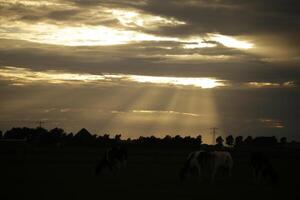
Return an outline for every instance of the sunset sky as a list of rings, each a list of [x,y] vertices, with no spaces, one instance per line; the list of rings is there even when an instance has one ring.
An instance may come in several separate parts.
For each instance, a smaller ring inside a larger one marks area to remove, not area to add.
[[[78,132],[83,126],[94,133],[100,134],[109,133],[113,135],[120,133],[125,137],[177,135],[194,135],[202,134],[206,142],[210,142],[210,128],[218,126],[218,135],[248,135],[285,136],[291,139],[300,140],[300,36],[300,0],[294,0],[134,0],[0,0],[0,130],[4,131],[15,126],[35,127],[37,121],[44,120],[46,128],[61,127],[68,131]]]

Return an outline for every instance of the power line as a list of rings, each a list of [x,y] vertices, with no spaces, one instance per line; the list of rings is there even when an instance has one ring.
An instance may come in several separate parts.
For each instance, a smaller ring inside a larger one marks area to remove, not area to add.
[[[42,121],[38,121],[35,123],[37,123],[39,128],[42,128],[42,125],[47,123],[49,122]]]

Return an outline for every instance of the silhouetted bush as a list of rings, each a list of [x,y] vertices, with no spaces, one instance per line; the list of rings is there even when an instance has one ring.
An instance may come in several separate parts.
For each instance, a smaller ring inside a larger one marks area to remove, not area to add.
[[[285,145],[287,142],[287,138],[286,137],[282,137],[280,140],[280,144]]]
[[[195,137],[188,136],[182,137],[181,135],[177,135],[173,137],[167,134],[164,138],[159,138],[155,136],[141,136],[137,139],[130,139],[130,138],[123,140],[120,134],[116,134],[114,138],[110,138],[110,134],[99,135],[91,134],[88,130],[84,128],[74,135],[73,133],[66,133],[63,129],[59,128],[55,128],[49,131],[41,127],[35,128],[30,128],[24,127],[22,128],[13,128],[3,133],[0,130],[0,138],[4,139],[25,140],[30,143],[34,145],[51,145],[59,147],[67,145],[85,145],[92,146],[90,145],[103,146],[109,146],[117,144],[126,144],[142,146],[150,146],[157,147],[155,146],[170,147],[199,147],[201,144],[203,148],[206,145],[202,145],[202,137],[203,136],[199,135]],[[260,145],[269,146],[278,144],[276,137],[259,137],[253,138],[249,135],[243,142],[243,137],[239,136],[235,138],[231,135],[226,137],[226,144],[230,146],[235,145],[235,147],[239,146],[248,145]],[[223,147],[224,139],[220,136],[216,139],[217,147]],[[280,144],[287,144],[287,138],[283,136],[280,140]]]
[[[237,136],[235,139],[235,146],[239,146],[243,144],[243,136]]]
[[[116,136],[115,134],[115,139],[116,141],[120,141],[121,139],[121,134],[117,134]]]
[[[92,144],[95,140],[95,139],[89,131],[88,131],[84,128],[82,128],[74,137],[74,139],[73,139],[76,144],[81,144],[88,145]]]
[[[223,146],[224,140],[222,137],[223,136],[220,136],[216,138],[216,142],[217,146]]]
[[[228,146],[232,146],[234,143],[234,137],[231,135],[230,135],[226,137],[226,143]]]
[[[276,145],[278,143],[276,137],[272,136],[273,137],[257,137],[253,139],[253,143],[251,144],[255,145],[264,146],[269,146]]]
[[[200,144],[202,144],[203,140],[202,142],[202,135],[198,135],[196,138],[197,142]]]
[[[244,140],[244,144],[249,145],[251,145],[253,143],[253,139],[252,136],[246,136],[248,137]]]

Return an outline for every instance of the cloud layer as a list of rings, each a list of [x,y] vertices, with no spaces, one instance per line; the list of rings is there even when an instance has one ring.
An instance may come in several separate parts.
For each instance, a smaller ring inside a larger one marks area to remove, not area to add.
[[[224,133],[233,132],[245,134],[263,134],[288,135],[297,139],[297,122],[300,118],[299,108],[300,56],[300,2],[296,0],[255,0],[249,1],[227,0],[163,0],[141,0],[137,1],[117,0],[55,0],[51,1],[15,0],[0,0],[0,94],[2,99],[0,129],[4,129],[16,125],[28,125],[28,121],[43,119],[57,121],[70,130],[77,130],[79,121],[85,126],[94,130],[124,132],[131,137],[142,133],[155,134],[159,132],[185,132],[190,135],[209,130],[210,126],[219,126]],[[221,87],[203,89],[203,78],[209,78]],[[72,97],[63,97],[70,92]],[[198,117],[193,118],[188,113]]]

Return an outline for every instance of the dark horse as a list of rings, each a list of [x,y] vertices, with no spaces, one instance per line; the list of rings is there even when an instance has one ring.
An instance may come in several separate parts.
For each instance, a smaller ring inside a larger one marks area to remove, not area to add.
[[[121,168],[126,166],[128,157],[126,148],[118,146],[119,147],[114,147],[106,150],[102,158],[98,163],[96,167],[95,173],[97,174],[101,173],[104,168],[108,168],[109,170],[113,172],[115,168],[119,171]]]
[[[266,155],[261,152],[256,152],[251,154],[251,164],[253,172],[254,180],[257,183],[270,183],[274,184],[277,183],[278,179],[278,175],[274,169],[270,161]]]

